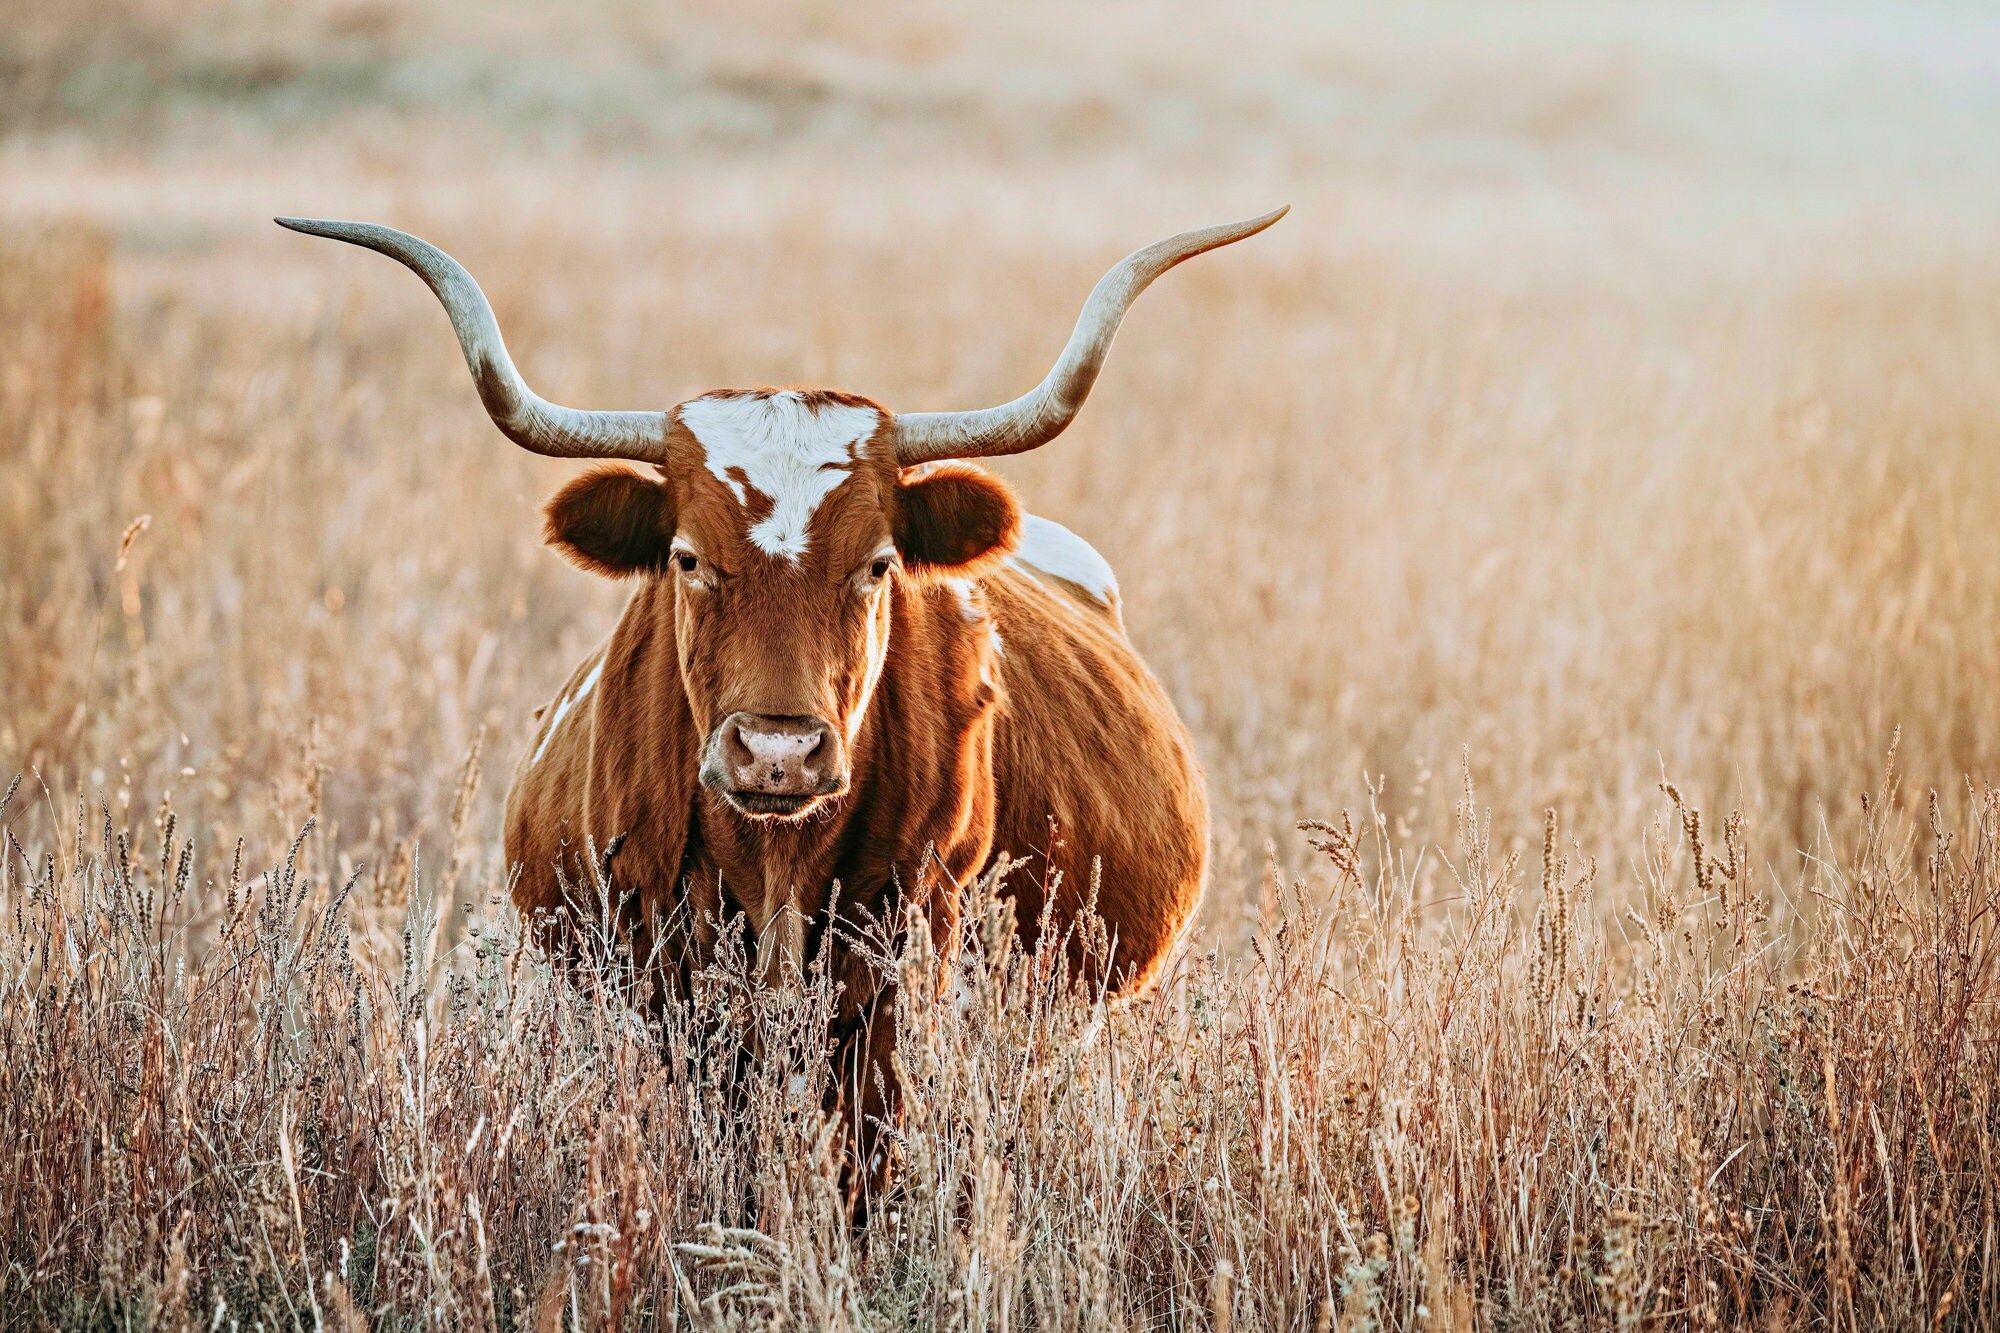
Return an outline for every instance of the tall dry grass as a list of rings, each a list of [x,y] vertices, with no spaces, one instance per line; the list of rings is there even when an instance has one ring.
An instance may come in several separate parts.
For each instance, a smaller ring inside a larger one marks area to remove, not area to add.
[[[1247,956],[1191,958],[1149,999],[1113,1011],[1064,989],[1058,960],[1018,954],[990,881],[972,903],[955,1003],[917,951],[882,959],[901,974],[897,1183],[857,1230],[845,1204],[838,1120],[819,1113],[833,994],[818,959],[798,990],[763,991],[740,949],[699,979],[689,1006],[647,1024],[628,1000],[630,969],[608,937],[598,965],[564,981],[522,945],[495,894],[442,950],[443,914],[467,895],[456,864],[427,879],[412,865],[398,912],[316,864],[309,822],[278,863],[203,886],[170,810],[129,831],[81,807],[59,848],[36,860],[16,843],[0,879],[14,910],[0,946],[8,987],[0,1092],[10,1120],[0,1207],[9,1224],[6,1310],[19,1323],[429,1323],[444,1326],[1110,1327],[1983,1326],[1996,1316],[1995,922],[2000,895],[2000,793],[1909,803],[1893,780],[1843,815],[1807,868],[1786,882],[1756,872],[1737,816],[1705,835],[1698,811],[1664,803],[1623,916],[1597,913],[1597,866],[1574,857],[1550,812],[1538,869],[1498,850],[1468,779],[1445,869],[1460,892],[1448,908],[1426,901],[1419,855],[1375,818],[1314,827],[1329,867],[1314,883],[1270,884]]]
[[[1994,855],[2000,695],[2000,182],[1981,150],[2000,114],[1993,24],[1972,10],[1407,7],[1375,17],[1298,6],[963,10],[607,9],[330,3],[275,11],[64,0],[0,31],[0,776],[25,775],[0,814],[0,1323],[266,1323],[1193,1327],[1982,1326],[1996,1321]],[[755,994],[725,965],[694,1008],[649,1029],[622,1001],[615,955],[592,986],[559,985],[516,942],[497,845],[498,786],[546,695],[614,619],[620,597],[535,546],[535,505],[569,470],[511,451],[485,424],[430,298],[394,266],[269,228],[271,212],[377,216],[433,235],[482,277],[530,379],[565,401],[653,407],[723,383],[828,381],[909,409],[994,401],[1034,381],[1101,266],[1140,240],[1289,198],[1297,211],[1269,235],[1178,271],[1137,308],[1088,411],[1060,444],[1006,466],[1031,506],[1084,532],[1119,568],[1132,631],[1194,728],[1217,808],[1216,876],[1191,948],[1157,995],[1108,1015],[1003,947],[989,911],[969,913],[969,1004],[906,1011],[898,1194],[851,1229],[810,1069],[825,996]],[[739,1082],[716,1077],[750,1032],[765,1055]]]

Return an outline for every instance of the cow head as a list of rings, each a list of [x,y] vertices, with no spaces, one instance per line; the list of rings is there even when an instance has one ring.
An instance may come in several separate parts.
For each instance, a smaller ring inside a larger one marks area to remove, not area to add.
[[[1285,214],[1281,209],[1251,221],[1186,233],[1130,254],[1097,283],[1059,360],[1039,386],[1012,402],[980,411],[893,415],[863,398],[821,390],[724,391],[702,395],[666,412],[588,412],[552,404],[530,391],[511,361],[488,303],[469,274],[444,252],[409,234],[378,225],[284,218],[287,228],[361,245],[393,257],[423,278],[448,311],[485,407],[501,430],[523,447],[550,456],[625,460],[653,465],[655,476],[616,466],[593,470],[562,488],[547,506],[547,538],[583,567],[603,574],[674,580],[675,642],[692,715],[704,734],[700,780],[746,818],[799,819],[848,788],[852,749],[888,652],[893,586],[898,580],[970,575],[1012,548],[1020,514],[1004,483],[962,460],[1031,450],[1062,432],[1087,396],[1125,311],[1152,279],[1189,257],[1259,232]]]
[[[894,582],[972,574],[1013,547],[1020,518],[1011,493],[996,477],[964,463],[907,471],[897,462],[888,413],[859,398],[826,392],[789,390],[709,394],[680,405],[665,423],[669,460],[653,478],[622,468],[595,469],[562,488],[547,506],[547,539],[585,568],[609,575],[665,578],[675,584],[675,641],[692,717],[704,736],[700,780],[743,815],[773,819],[796,818],[847,789],[852,749],[888,652]]]

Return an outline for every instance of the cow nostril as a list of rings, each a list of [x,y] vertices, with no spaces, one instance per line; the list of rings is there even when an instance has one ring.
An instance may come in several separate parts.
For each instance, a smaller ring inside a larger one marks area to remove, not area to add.
[[[734,788],[774,793],[818,791],[840,781],[840,736],[821,718],[743,713],[731,717],[717,732],[714,746],[720,774]]]

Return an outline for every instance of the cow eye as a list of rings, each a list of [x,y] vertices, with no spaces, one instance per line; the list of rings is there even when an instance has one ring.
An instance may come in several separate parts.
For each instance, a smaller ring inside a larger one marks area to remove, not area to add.
[[[699,557],[693,553],[684,549],[679,549],[672,552],[671,559],[676,569],[683,575],[692,577],[699,571],[700,563]]]
[[[894,568],[896,563],[894,552],[886,549],[870,559],[870,561],[855,571],[852,585],[858,592],[871,593],[880,586]]]
[[[886,543],[867,562],[855,568],[849,578],[849,587],[859,593],[872,594],[896,567],[896,551]]]

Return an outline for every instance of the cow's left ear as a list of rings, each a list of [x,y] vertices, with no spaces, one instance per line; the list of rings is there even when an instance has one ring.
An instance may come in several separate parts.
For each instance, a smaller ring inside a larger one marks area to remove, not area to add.
[[[614,578],[658,570],[665,566],[675,526],[674,499],[668,485],[619,466],[593,469],[565,485],[545,505],[545,539],[583,569]]]
[[[944,463],[906,477],[898,489],[898,510],[895,528],[895,543],[906,565],[915,572],[953,575],[968,573],[1009,553],[1019,541],[1021,514],[1011,489],[998,477],[966,463]]]

